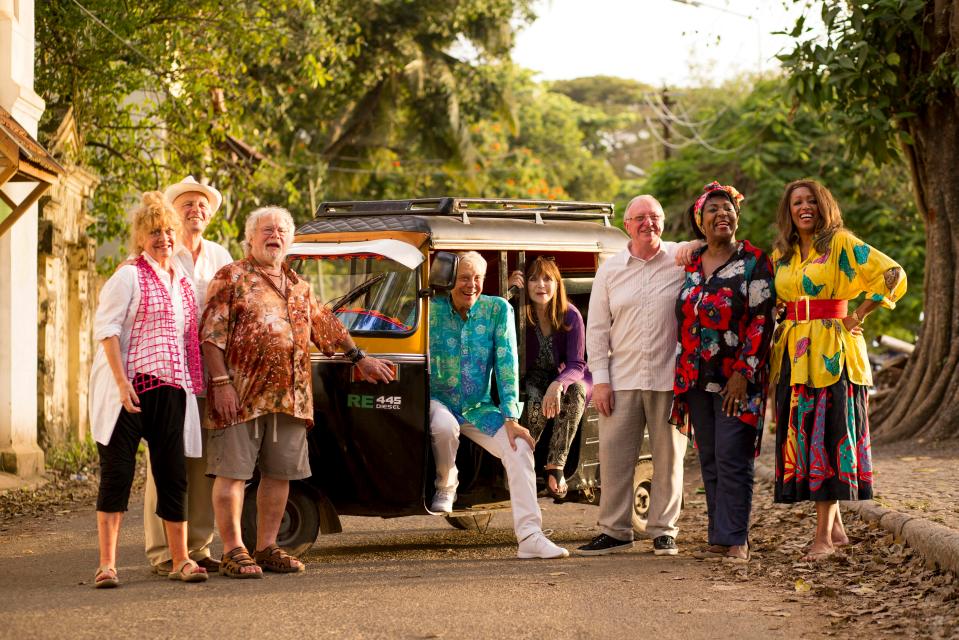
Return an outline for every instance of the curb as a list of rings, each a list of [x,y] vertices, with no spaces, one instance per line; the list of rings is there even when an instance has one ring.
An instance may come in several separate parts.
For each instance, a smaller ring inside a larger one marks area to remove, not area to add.
[[[841,507],[858,515],[868,522],[877,522],[881,527],[895,536],[903,538],[910,546],[917,550],[927,563],[936,565],[939,569],[948,570],[959,576],[959,531],[927,520],[882,507],[872,500],[866,501],[841,501]],[[769,481],[774,481],[774,470],[758,460],[754,463],[756,476]]]

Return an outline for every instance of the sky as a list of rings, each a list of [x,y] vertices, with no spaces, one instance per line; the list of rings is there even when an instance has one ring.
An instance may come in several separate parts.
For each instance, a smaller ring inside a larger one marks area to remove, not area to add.
[[[518,34],[512,60],[522,66],[537,71],[539,80],[555,80],[597,75],[608,75],[634,79],[656,86],[718,85],[745,72],[768,71],[779,68],[774,56],[789,44],[790,38],[770,35],[772,31],[790,30],[801,11],[793,2],[779,0],[554,0],[539,0],[535,6],[538,19]]]

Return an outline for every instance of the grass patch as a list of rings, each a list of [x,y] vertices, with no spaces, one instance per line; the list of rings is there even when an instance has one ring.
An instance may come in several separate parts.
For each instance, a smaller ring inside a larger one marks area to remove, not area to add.
[[[82,440],[78,440],[54,447],[45,452],[46,467],[49,469],[68,474],[73,474],[88,471],[98,465],[99,457],[96,443],[89,434]]]

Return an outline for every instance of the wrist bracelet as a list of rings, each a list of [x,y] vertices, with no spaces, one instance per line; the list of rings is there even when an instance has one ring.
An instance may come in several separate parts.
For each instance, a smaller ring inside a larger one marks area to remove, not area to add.
[[[215,383],[230,379],[230,375],[221,375],[223,376],[219,376],[211,377],[211,382]]]
[[[232,384],[232,380],[228,377],[211,380],[210,387],[217,387],[226,386]]]
[[[344,353],[344,356],[351,361],[352,364],[355,364],[367,356],[359,347],[355,346],[353,348]]]
[[[853,313],[857,320],[859,325],[863,325],[865,317],[859,315],[859,309],[857,308]]]

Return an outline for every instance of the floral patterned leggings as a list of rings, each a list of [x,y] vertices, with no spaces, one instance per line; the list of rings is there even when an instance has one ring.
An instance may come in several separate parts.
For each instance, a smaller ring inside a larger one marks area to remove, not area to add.
[[[553,422],[553,428],[547,458],[547,465],[563,469],[574,436],[586,407],[586,388],[580,381],[569,386],[561,396],[559,411]],[[538,441],[549,421],[543,414],[542,407],[544,390],[532,385],[527,385],[527,396],[522,423],[528,428],[534,440]]]

